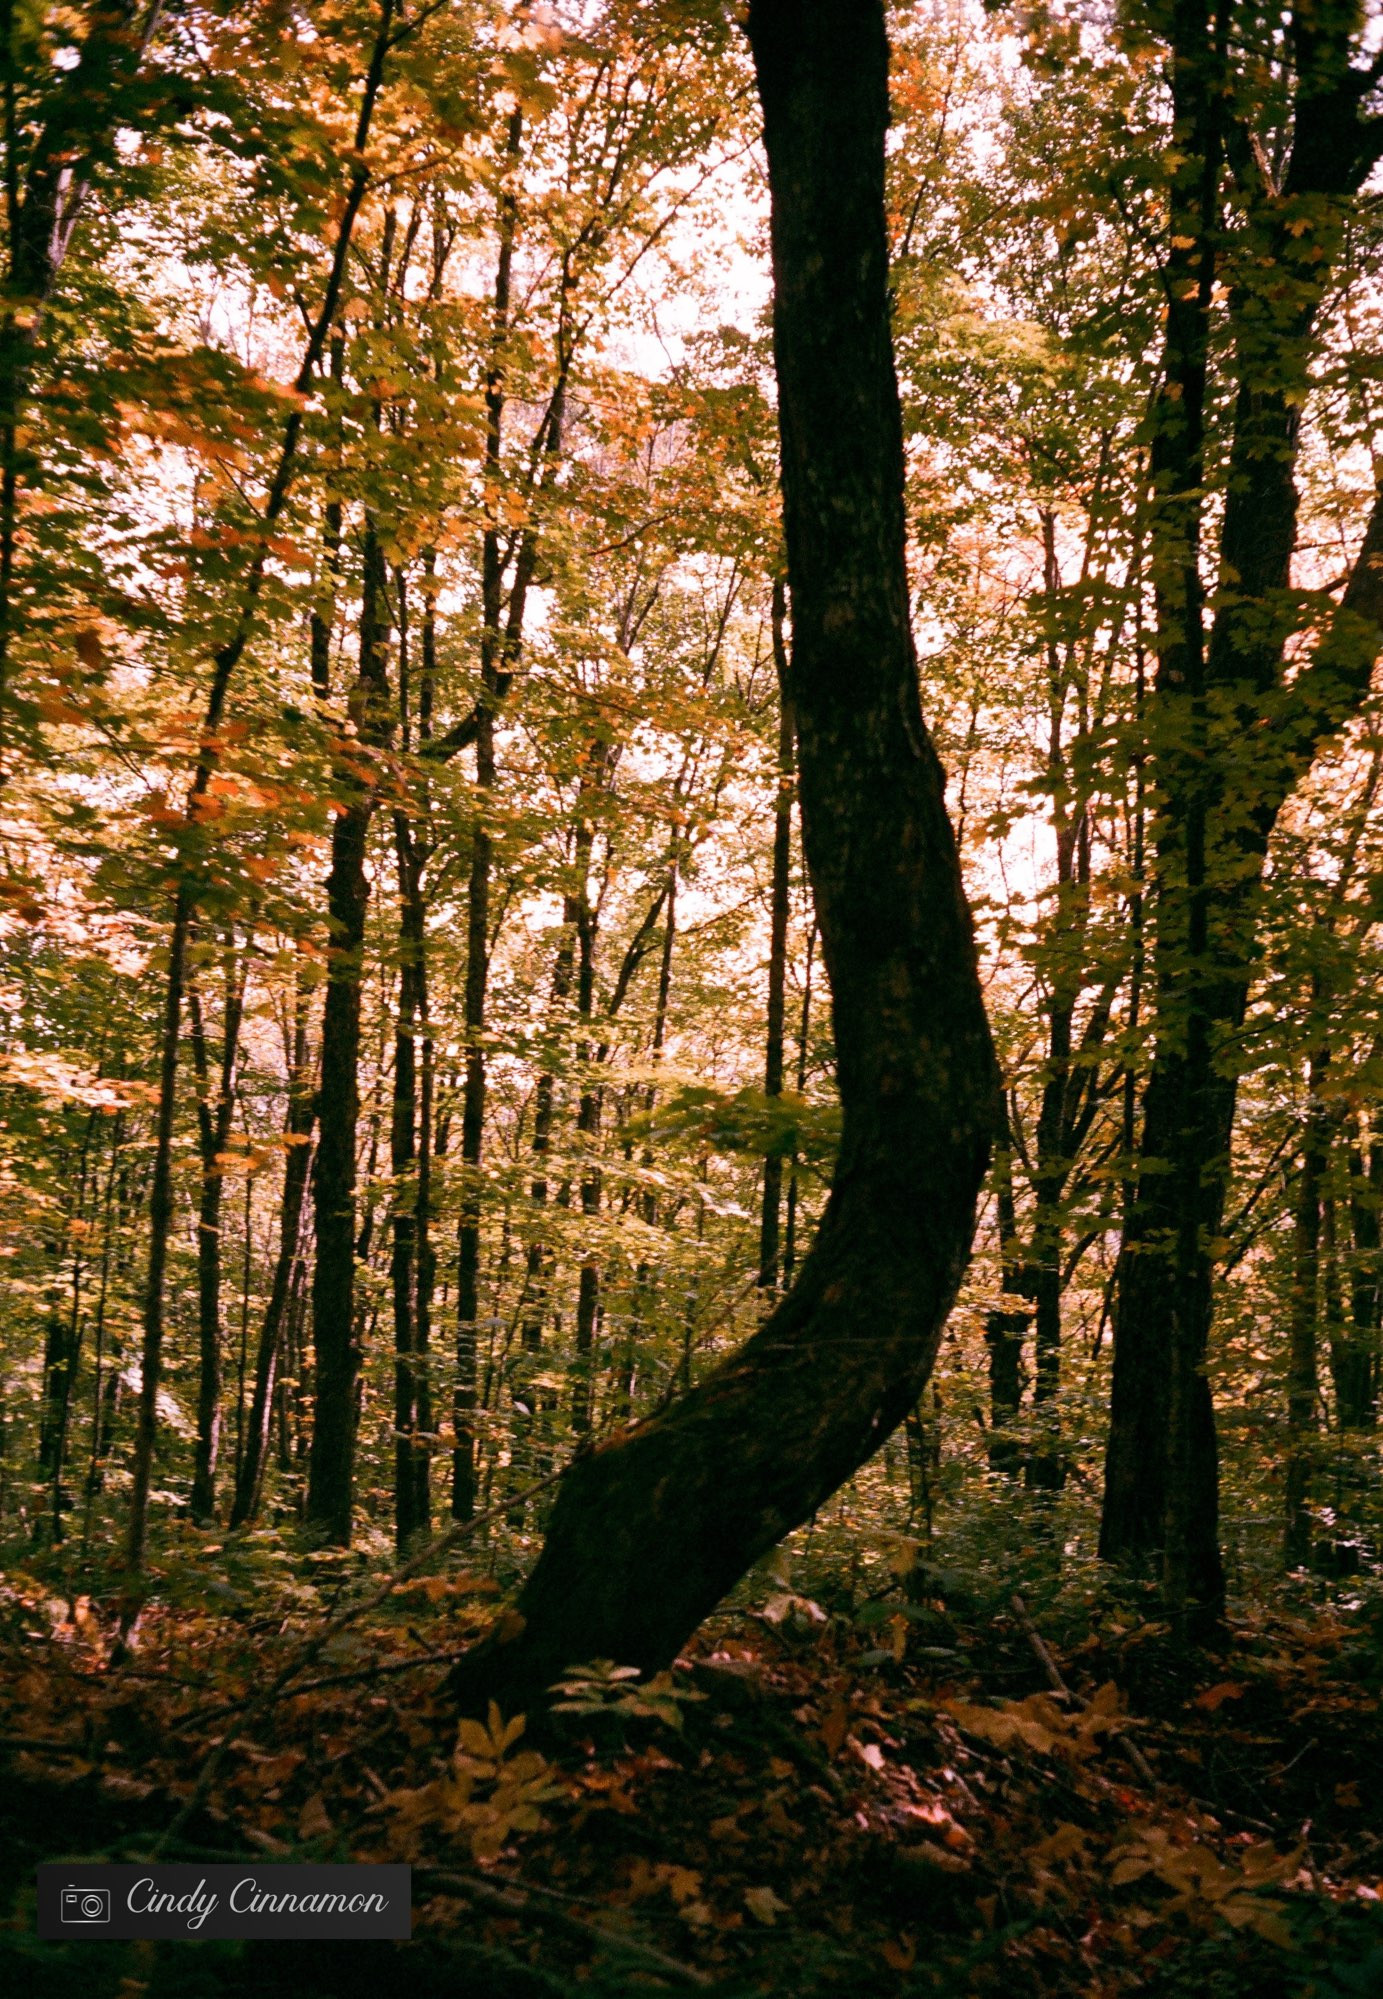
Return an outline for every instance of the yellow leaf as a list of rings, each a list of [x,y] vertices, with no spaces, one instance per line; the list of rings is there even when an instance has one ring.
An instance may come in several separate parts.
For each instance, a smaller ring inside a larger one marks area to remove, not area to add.
[[[460,1745],[468,1754],[482,1758],[489,1758],[492,1754],[492,1744],[490,1735],[481,1724],[469,1719],[462,1719],[458,1726],[458,1738]]]
[[[1088,1834],[1079,1827],[1069,1822],[1061,1822],[1031,1853],[1030,1857],[1034,1862],[1047,1863],[1068,1859],[1082,1853],[1088,1841]]]
[[[789,1905],[778,1897],[771,1887],[746,1888],[744,1895],[745,1905],[756,1920],[768,1927],[775,1923],[777,1914],[787,1910]]]

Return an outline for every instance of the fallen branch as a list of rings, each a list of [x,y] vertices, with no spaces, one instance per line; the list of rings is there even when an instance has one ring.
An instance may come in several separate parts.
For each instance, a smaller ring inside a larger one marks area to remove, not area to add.
[[[1090,1705],[1067,1685],[1051,1652],[1034,1623],[1021,1596],[1016,1594],[1011,1599],[1012,1608],[1027,1639],[1046,1674],[1052,1691],[1081,1710]],[[1140,1748],[1115,1721],[1108,1730],[1110,1740],[1118,1746],[1149,1789],[1155,1792],[1158,1788],[1158,1781]]]
[[[285,1697],[293,1699],[311,1692],[370,1680],[430,1665],[453,1664],[462,1656],[461,1652],[449,1650],[423,1653],[319,1677],[292,1687]],[[223,1703],[214,1707],[196,1710],[179,1718],[175,1732],[180,1734],[188,1729],[225,1718],[243,1705],[243,1700]]]
[[[87,1760],[98,1760],[89,1749],[61,1741],[12,1735],[0,1735],[0,1747],[20,1752],[63,1756]]]
[[[420,1884],[515,1916],[524,1917],[562,1929],[588,1942],[619,1951],[665,1976],[700,1989],[710,1989],[714,1981],[705,1973],[640,1940],[575,1914],[545,1891],[498,1884],[479,1877],[414,1868],[414,1880]]]

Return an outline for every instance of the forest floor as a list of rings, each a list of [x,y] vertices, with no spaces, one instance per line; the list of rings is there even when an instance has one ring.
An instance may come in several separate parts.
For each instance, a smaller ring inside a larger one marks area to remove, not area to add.
[[[708,1623],[670,1679],[644,1688],[596,1666],[575,1677],[565,1710],[536,1737],[501,1716],[460,1729],[440,1690],[446,1664],[493,1611],[494,1583],[473,1574],[412,1581],[332,1622],[249,1601],[150,1605],[119,1656],[113,1617],[13,1571],[0,1590],[0,1990],[51,1999],[209,1999],[212,1994],[443,1994],[488,1999],[697,1990],[727,1994],[1176,1995],[1349,1999],[1383,1993],[1383,1646],[1377,1620],[1321,1610],[1234,1620],[1219,1651],[1186,1655],[1157,1621],[1111,1611],[1083,1635],[1040,1633],[1021,1601],[967,1617],[910,1579],[860,1624],[788,1595]],[[32,1867],[43,1859],[165,1859],[403,1859],[415,1867],[412,1944],[38,1943]]]

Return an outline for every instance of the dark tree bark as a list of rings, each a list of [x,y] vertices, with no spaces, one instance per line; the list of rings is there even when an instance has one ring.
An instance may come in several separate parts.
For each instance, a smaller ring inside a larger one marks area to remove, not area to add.
[[[1019,1417],[1025,1379],[1023,1360],[1024,1341],[1032,1323],[1032,1311],[1007,1303],[990,1310],[986,1317],[985,1337],[989,1359],[990,1399],[990,1430],[988,1458],[991,1469],[1013,1477],[1022,1467],[1022,1452],[1011,1432]],[[1007,1297],[1024,1297],[1026,1276],[1018,1235],[1012,1176],[1012,1154],[1006,1119],[996,1148],[994,1176],[1002,1284]]]
[[[119,1380],[113,1366],[114,1352],[110,1355],[112,1366],[107,1366],[107,1312],[112,1267],[115,1261],[116,1193],[117,1172],[124,1136],[124,1110],[117,1111],[112,1128],[103,1208],[100,1273],[94,1320],[94,1345],[91,1402],[92,1411],[90,1449],[85,1485],[87,1503],[84,1539],[88,1539],[92,1506],[103,1481],[104,1456],[108,1443],[108,1429],[103,1416],[111,1379]]]
[[[1349,65],[1356,20],[1345,9],[1292,17],[1293,138],[1281,184],[1226,120],[1226,17],[1197,0],[1176,0],[1170,34],[1177,155],[1169,233],[1165,371],[1152,442],[1153,576],[1158,618],[1158,674],[1148,706],[1149,773],[1159,824],[1153,975],[1155,1048],[1118,1271],[1110,1429],[1100,1554],[1129,1568],[1160,1567],[1167,1603],[1186,1631],[1217,1621],[1225,1589],[1218,1544],[1218,1454],[1206,1359],[1213,1304],[1214,1248],[1222,1229],[1237,1087],[1228,1051],[1248,1003],[1263,862],[1279,809],[1323,738],[1342,725],[1367,689],[1381,634],[1383,519],[1376,508],[1339,614],[1309,667],[1283,690],[1284,647],[1297,621],[1290,593],[1300,415],[1324,299],[1350,204],[1383,143],[1383,129],[1364,109],[1371,79]],[[1235,401],[1219,556],[1221,599],[1208,640],[1201,574],[1205,433],[1212,302],[1221,252],[1222,172],[1227,146],[1253,226],[1252,252],[1238,264],[1229,307]],[[1307,214],[1313,241],[1308,259],[1295,249]]]
[[[343,523],[343,504],[339,492],[331,490],[323,507],[322,536],[322,566],[318,581],[318,596],[310,615],[309,636],[310,679],[314,695],[321,699],[329,697],[331,689],[331,655],[339,579]],[[345,337],[340,331],[333,336],[330,347],[330,378],[339,389],[344,370]],[[341,427],[339,417],[336,424],[336,446],[339,454]]]
[[[1315,1467],[1319,1393],[1318,1316],[1323,1189],[1329,1153],[1329,1108],[1320,1091],[1329,1063],[1329,1050],[1317,1050],[1308,1064],[1308,1105],[1302,1137],[1301,1161],[1294,1208],[1292,1272],[1289,1319],[1288,1390],[1288,1442],[1285,1493],[1284,1558],[1288,1568],[1303,1568],[1309,1561],[1311,1542],[1310,1488]]]
[[[1365,1431],[1377,1422],[1379,1379],[1380,1325],[1383,1321],[1383,1285],[1380,1281],[1380,1213],[1383,1209],[1383,1145],[1374,1131],[1366,1148],[1360,1138],[1356,1122],[1348,1147],[1350,1239],[1351,1247],[1349,1319],[1331,1344],[1331,1366],[1336,1398],[1337,1418],[1342,1429]]]
[[[941,770],[922,720],[908,613],[901,423],[889,334],[883,180],[888,58],[882,6],[855,0],[756,0],[748,20],[763,107],[773,206],[776,343],[803,837],[834,997],[843,1129],[834,1183],[821,1229],[792,1292],[744,1347],[661,1414],[576,1460],[558,1494],[544,1551],[505,1630],[456,1671],[454,1692],[467,1705],[493,1693],[511,1710],[540,1693],[568,1662],[604,1656],[648,1669],[664,1665],[747,1567],[801,1522],[883,1443],[919,1399],[970,1250],[977,1197],[998,1115],[997,1080]]]
[[[432,1272],[428,1222],[432,1096],[431,1036],[429,1027],[424,874],[429,848],[421,827],[407,811],[395,809],[394,830],[400,913],[400,973],[394,1056],[394,1086],[391,1125],[391,1167],[395,1183],[391,1275],[395,1341],[395,1534],[400,1553],[431,1524],[430,1403],[425,1384]],[[429,738],[435,663],[435,636],[430,595],[425,598],[418,725],[423,742]],[[412,749],[412,719],[409,708],[406,582],[401,571],[397,579],[399,603],[399,706],[403,749]]]
[[[59,1269],[68,1245],[61,1235],[47,1245],[55,1265],[46,1321],[42,1374],[43,1391],[38,1446],[38,1471],[52,1480],[60,1476],[80,1334],[81,1289],[84,1259],[80,1242],[72,1256],[71,1278],[64,1280]],[[99,1116],[94,1110],[88,1115],[79,1153],[71,1219],[84,1221],[90,1156]]]
[[[395,1526],[400,1552],[427,1526],[430,1514],[427,1448],[419,1413],[423,1345],[419,1285],[423,1251],[421,1207],[424,1191],[419,1153],[420,1066],[419,1044],[426,1032],[427,1008],[425,905],[421,883],[422,859],[415,833],[405,813],[395,814],[395,842],[400,894],[400,979],[394,1053],[394,1085],[391,1124],[391,1166],[395,1183],[391,1275],[395,1338]]]
[[[545,1469],[546,1451],[540,1435],[553,1402],[553,1390],[537,1386],[535,1358],[542,1350],[554,1256],[544,1227],[549,1194],[548,1168],[556,1103],[556,1073],[548,1061],[536,1080],[531,1148],[532,1172],[528,1191],[534,1214],[533,1231],[527,1245],[523,1288],[519,1313],[520,1351],[510,1371],[510,1384],[515,1403],[511,1451],[512,1475],[521,1486],[531,1482]],[[569,891],[564,900],[562,927],[553,972],[550,1006],[558,1028],[570,997],[575,967],[574,899]],[[509,1516],[511,1526],[522,1531],[526,1509],[517,1502]],[[584,836],[589,854],[589,821],[579,821],[576,833],[578,853]]]
[[[356,1161],[359,1091],[358,1074],[364,941],[369,890],[365,864],[369,829],[377,800],[377,775],[373,755],[391,732],[387,653],[390,625],[385,561],[373,521],[367,521],[364,537],[359,669],[350,704],[357,734],[338,750],[338,778],[347,802],[334,821],[327,898],[331,936],[322,1035],[317,1154],[314,1185],[316,1251],[312,1287],[314,1370],[314,1412],[306,1512],[308,1523],[328,1541],[347,1547],[351,1537],[356,1383],[359,1361],[355,1327]]]
[[[580,1210],[588,1225],[599,1215],[602,1186],[598,1152],[601,1117],[601,1090],[593,1069],[590,1030],[595,999],[596,951],[599,917],[590,895],[589,860],[592,845],[591,830],[587,822],[584,850],[578,838],[578,851],[583,854],[575,884],[573,907],[576,948],[576,994],[579,1031],[575,1057],[581,1078],[577,1120],[577,1143],[581,1155]],[[591,1429],[594,1394],[594,1349],[600,1305],[601,1264],[594,1246],[589,1240],[579,1268],[571,1391],[572,1432],[580,1440]],[[601,788],[609,765],[609,743],[601,738],[593,748],[592,789]]]
[[[257,1513],[266,1459],[294,1278],[301,1265],[300,1233],[313,1152],[311,1138],[316,1116],[316,1099],[309,1076],[307,1034],[307,994],[298,988],[289,1054],[288,1097],[284,1136],[286,1153],[280,1204],[279,1245],[257,1345],[251,1403],[229,1524],[232,1529],[248,1524]]]
[[[213,1519],[222,1425],[222,1351],[224,1340],[221,1301],[224,1169],[219,1156],[226,1152],[231,1133],[236,1099],[235,1076],[245,992],[245,965],[235,965],[233,947],[227,946],[225,1000],[219,1070],[213,1080],[198,986],[194,982],[188,991],[191,1036],[198,1087],[198,1134],[202,1168],[197,1246],[199,1360],[196,1434],[190,1508],[193,1521],[204,1525]]]
[[[793,720],[788,690],[790,671],[785,641],[786,589],[781,577],[774,580],[772,606],[773,649],[780,693],[777,753],[777,785],[772,862],[764,1094],[771,1099],[783,1094],[787,948],[790,891],[791,833],[794,766]],[[771,1297],[779,1289],[780,1221],[784,1163],[781,1151],[774,1149],[767,1154],[764,1164],[759,1255],[759,1286]]]
[[[805,1097],[811,1025],[812,982],[818,933],[817,923],[814,914],[808,934],[798,1031],[796,1088],[799,1098]],[[798,1151],[794,1146],[789,1165],[782,1261],[782,1278],[784,1289],[793,1282],[797,1262],[797,1230],[800,1184]]]

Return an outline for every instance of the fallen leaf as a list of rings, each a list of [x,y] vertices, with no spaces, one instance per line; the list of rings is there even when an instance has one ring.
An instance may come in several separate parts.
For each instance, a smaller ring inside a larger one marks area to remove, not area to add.
[[[1197,1709],[1207,1712],[1215,1712],[1224,1702],[1242,1698],[1245,1690],[1243,1684],[1230,1681],[1224,1681],[1204,1690],[1194,1698],[1193,1704]]]
[[[771,1926],[775,1923],[777,1914],[786,1911],[790,1905],[780,1899],[771,1887],[747,1888],[744,1893],[744,1901],[751,1914],[762,1924]]]
[[[297,1828],[299,1838],[306,1840],[327,1836],[334,1829],[321,1794],[314,1794],[303,1807],[298,1819]]]
[[[822,1721],[820,1734],[829,1755],[833,1757],[839,1753],[848,1732],[850,1715],[848,1703],[839,1700],[829,1710]]]

